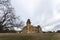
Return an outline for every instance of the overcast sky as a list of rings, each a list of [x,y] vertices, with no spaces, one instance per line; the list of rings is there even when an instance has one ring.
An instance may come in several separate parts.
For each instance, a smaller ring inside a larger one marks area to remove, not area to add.
[[[11,0],[12,5],[15,9],[16,15],[21,17],[21,18],[25,23],[28,18],[31,19],[32,24],[35,25],[41,25],[41,26],[44,31],[51,30],[57,25],[60,25],[60,0]]]

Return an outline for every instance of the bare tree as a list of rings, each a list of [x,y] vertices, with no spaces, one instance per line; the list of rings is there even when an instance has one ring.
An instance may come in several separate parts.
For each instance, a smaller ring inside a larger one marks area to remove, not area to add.
[[[18,17],[16,17],[16,15],[14,13],[14,9],[11,5],[10,0],[0,0],[0,30],[3,30],[3,27],[5,30],[5,28],[18,27],[23,26],[23,22],[19,20],[21,22],[17,23]]]

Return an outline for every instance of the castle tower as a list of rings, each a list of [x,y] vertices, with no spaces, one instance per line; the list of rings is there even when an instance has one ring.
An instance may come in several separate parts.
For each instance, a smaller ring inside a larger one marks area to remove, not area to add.
[[[42,31],[42,30],[39,24],[38,27],[38,33],[41,33]]]
[[[30,19],[28,19],[26,25],[27,29],[27,33],[30,33],[30,29],[31,25]]]

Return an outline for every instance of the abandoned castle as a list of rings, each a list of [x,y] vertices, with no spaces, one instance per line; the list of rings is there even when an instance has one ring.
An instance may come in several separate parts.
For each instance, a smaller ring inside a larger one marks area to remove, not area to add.
[[[42,28],[38,25],[39,26],[35,26],[31,25],[31,22],[29,18],[26,23],[26,26],[22,29],[21,33],[42,33]]]

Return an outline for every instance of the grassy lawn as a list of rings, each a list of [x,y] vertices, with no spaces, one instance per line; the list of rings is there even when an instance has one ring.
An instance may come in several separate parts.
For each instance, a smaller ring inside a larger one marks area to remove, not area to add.
[[[29,34],[23,34],[11,33],[0,33],[0,40],[60,40],[60,33],[45,33],[39,34],[41,33]]]

